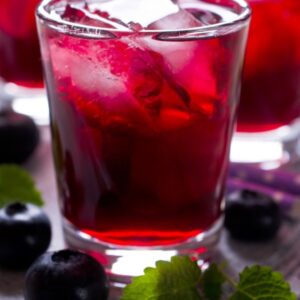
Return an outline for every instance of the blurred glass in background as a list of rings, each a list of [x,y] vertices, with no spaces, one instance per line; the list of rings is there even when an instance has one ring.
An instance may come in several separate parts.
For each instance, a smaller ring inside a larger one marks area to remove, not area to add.
[[[231,160],[237,162],[248,162],[252,163],[267,162],[266,167],[275,167],[299,157],[297,153],[297,140],[300,135],[300,125],[299,121],[300,113],[300,0],[247,0],[253,11],[246,56],[240,105],[237,121],[237,131],[232,145]]]
[[[0,96],[2,102],[10,102],[14,110],[33,117],[38,124],[48,124],[48,106],[43,86],[43,80],[40,53],[34,13],[39,0],[0,0],[0,80],[1,78],[0,87],[1,91]]]

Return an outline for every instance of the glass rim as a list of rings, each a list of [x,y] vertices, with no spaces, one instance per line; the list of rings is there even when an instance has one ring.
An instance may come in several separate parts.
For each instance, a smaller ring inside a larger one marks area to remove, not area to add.
[[[212,34],[214,37],[218,32],[222,32],[226,31],[234,26],[247,23],[250,19],[251,15],[251,8],[245,0],[229,0],[234,3],[238,4],[242,10],[233,20],[220,22],[213,24],[206,25],[181,29],[166,29],[162,30],[150,29],[144,29],[137,31],[114,28],[110,28],[77,23],[76,22],[72,22],[57,18],[46,10],[46,5],[55,0],[43,0],[38,6],[35,13],[38,20],[59,32],[76,36],[83,36],[91,38],[102,38],[106,35],[109,39],[115,35],[113,34],[126,34],[130,35],[132,34],[136,35],[141,34],[156,34],[165,35],[175,39],[180,37],[182,35],[186,35],[188,41],[188,35],[195,33],[206,35]],[[217,3],[215,4],[219,5],[221,4]]]

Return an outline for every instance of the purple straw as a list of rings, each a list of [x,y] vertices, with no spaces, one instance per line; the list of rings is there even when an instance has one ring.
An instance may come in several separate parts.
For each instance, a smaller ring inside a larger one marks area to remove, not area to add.
[[[247,189],[259,192],[267,195],[274,199],[280,206],[282,210],[290,215],[296,215],[300,216],[299,210],[300,206],[300,198],[293,195],[280,190],[265,186],[254,183],[244,181],[238,178],[229,177],[227,181],[227,194],[243,189]]]
[[[229,175],[232,177],[236,177],[248,182],[256,183],[260,185],[267,186],[273,188],[278,191],[284,192],[288,194],[292,194],[300,196],[300,174],[293,172],[281,170],[279,169],[266,171],[256,166],[244,164],[235,164],[231,163],[229,169]]]

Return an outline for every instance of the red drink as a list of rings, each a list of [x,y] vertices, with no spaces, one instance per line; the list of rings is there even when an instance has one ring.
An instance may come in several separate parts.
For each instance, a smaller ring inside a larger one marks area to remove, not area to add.
[[[12,82],[25,87],[42,87],[43,85],[41,61],[34,14],[37,5],[39,1],[37,0],[0,0],[0,76],[7,82]]]
[[[247,132],[255,132],[272,130],[289,124],[300,116],[300,4],[299,0],[248,0],[253,11],[246,54],[241,99],[238,117],[238,131]]]
[[[218,23],[225,17],[237,16],[234,12],[225,7],[208,4],[203,9],[199,1],[182,1],[182,7],[178,11],[148,25],[148,31],[142,31],[142,25],[135,23],[125,24],[103,10],[103,3],[98,8],[76,5],[56,9],[63,20],[83,25],[97,25],[104,28],[101,34],[95,28],[85,31],[82,26],[72,27],[73,34],[64,34],[40,23],[47,85],[50,102],[54,153],[61,206],[65,219],[81,231],[105,243],[130,246],[158,246],[176,244],[198,236],[212,227],[220,217],[228,157],[228,152],[237,102],[247,23],[241,20],[239,26],[233,25],[219,34],[210,35],[189,30],[175,31],[180,28],[201,27]],[[152,31],[160,29],[166,25],[172,32]]]

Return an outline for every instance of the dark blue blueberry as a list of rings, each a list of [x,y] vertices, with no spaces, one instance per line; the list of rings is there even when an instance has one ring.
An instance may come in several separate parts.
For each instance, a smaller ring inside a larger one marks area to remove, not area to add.
[[[33,205],[17,203],[14,203],[0,209],[0,266],[7,268],[17,268],[19,269],[26,268],[38,257],[47,250],[51,239],[51,229],[50,222],[45,213],[41,211],[41,209]]]
[[[103,267],[94,259],[88,255],[78,252],[70,250],[63,250],[58,252],[49,252],[44,254],[31,266],[26,275],[25,286],[25,300],[106,300],[108,297],[108,281]]]
[[[249,190],[242,190],[228,195],[227,200],[225,214],[225,226],[229,231],[233,238],[248,241],[264,241],[272,238],[276,235],[281,223],[281,218],[280,209],[277,203],[273,199],[266,195],[261,193]]]
[[[16,113],[10,110],[5,110],[0,113],[0,139],[1,143],[0,152],[0,163],[15,163],[19,164],[25,162],[31,155],[35,149],[39,142],[39,132],[37,127],[31,118],[21,114]]]

